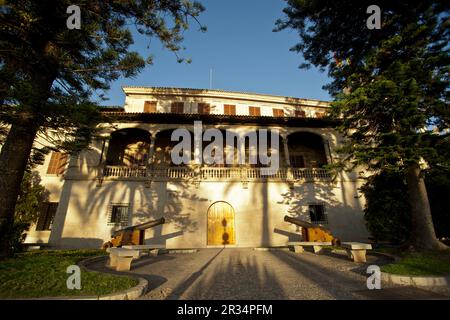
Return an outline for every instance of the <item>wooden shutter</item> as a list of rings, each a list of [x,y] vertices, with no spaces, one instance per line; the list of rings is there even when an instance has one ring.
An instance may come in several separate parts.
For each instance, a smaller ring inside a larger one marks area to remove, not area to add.
[[[235,105],[225,104],[224,107],[224,114],[227,115],[235,115],[236,113],[236,107]]]
[[[321,118],[325,117],[325,112],[316,112],[315,114],[316,118]]]
[[[58,152],[52,152],[50,161],[48,166],[47,173],[48,174],[55,174],[59,175],[64,173],[65,167],[67,163],[68,155],[64,153]]]
[[[206,103],[198,103],[198,113],[201,114],[210,114],[210,105]]]
[[[276,117],[283,117],[284,115],[284,110],[282,109],[278,109],[274,108],[273,111],[273,116]]]
[[[184,111],[184,102],[172,102],[171,107],[171,112],[174,113],[183,113]]]
[[[155,101],[145,101],[144,106],[144,113],[154,113],[158,110],[156,110],[157,102]]]
[[[295,112],[295,116],[298,117],[306,117],[306,115],[305,111],[301,110],[296,110]]]
[[[249,109],[249,114],[252,116],[260,116],[261,114],[260,107],[250,106]]]

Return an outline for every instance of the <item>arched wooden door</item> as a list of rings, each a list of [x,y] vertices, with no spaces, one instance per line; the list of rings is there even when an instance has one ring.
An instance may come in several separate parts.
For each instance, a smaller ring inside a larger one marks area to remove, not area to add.
[[[235,231],[234,210],[232,206],[226,202],[220,201],[212,204],[209,208],[207,214],[207,239],[207,245],[231,245],[235,244]]]

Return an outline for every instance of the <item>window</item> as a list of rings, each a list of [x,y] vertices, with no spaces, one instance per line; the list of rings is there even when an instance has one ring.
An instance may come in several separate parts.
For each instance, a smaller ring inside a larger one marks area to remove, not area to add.
[[[128,223],[128,219],[129,205],[127,204],[114,204],[112,205],[111,205],[109,218],[108,220],[109,224],[114,224],[127,225]]]
[[[236,113],[236,106],[234,105],[225,104],[224,107],[224,114],[227,115],[235,115]]]
[[[45,202],[41,205],[38,220],[36,227],[36,231],[46,231],[51,230],[51,229],[58,205],[58,203],[54,202]]]
[[[305,111],[301,110],[295,110],[295,116],[298,117],[306,117],[306,115]]]
[[[305,166],[304,157],[301,155],[292,155],[288,158],[290,159],[290,163],[291,167],[302,168],[306,167]]]
[[[326,218],[324,205],[318,204],[312,204],[310,205],[309,206],[309,212],[311,223],[316,224],[326,224],[327,222],[327,218]]]
[[[52,152],[49,164],[47,170],[47,174],[53,174],[60,175],[64,173],[68,158],[68,156],[66,153],[58,152]]]
[[[325,117],[325,112],[315,112],[316,119],[317,118],[321,118]]]
[[[173,102],[171,105],[171,112],[174,113],[183,113],[184,111],[184,102]]]
[[[157,102],[155,101],[145,101],[144,106],[144,113],[154,113],[158,110],[156,110]]]
[[[250,106],[249,109],[249,115],[252,116],[261,116],[261,114],[260,107],[252,106]]]
[[[201,114],[210,114],[210,105],[206,103],[198,103],[198,113]]]
[[[274,108],[273,111],[273,116],[276,117],[283,117],[284,115],[284,110],[282,109],[278,109]]]

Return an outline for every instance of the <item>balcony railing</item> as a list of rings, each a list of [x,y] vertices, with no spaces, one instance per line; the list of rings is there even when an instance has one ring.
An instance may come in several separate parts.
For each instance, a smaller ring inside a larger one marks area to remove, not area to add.
[[[137,178],[145,178],[147,175],[147,169],[145,166],[139,167],[114,166],[105,166],[103,172],[103,176],[106,177],[116,177]]]
[[[319,168],[281,168],[277,169],[265,168],[231,167],[135,167],[113,166],[104,166],[102,178],[110,179],[147,180],[161,181],[174,180],[216,181],[327,181],[331,179],[329,172],[325,169]]]

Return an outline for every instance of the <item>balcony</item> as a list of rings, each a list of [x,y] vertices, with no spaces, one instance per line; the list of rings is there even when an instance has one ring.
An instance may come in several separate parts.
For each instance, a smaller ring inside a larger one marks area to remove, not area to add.
[[[237,146],[232,148],[224,143],[222,157],[226,160],[226,153],[234,154],[234,165],[224,165],[223,159],[220,166],[191,165],[173,166],[171,151],[176,143],[171,138],[174,129],[161,130],[154,136],[142,129],[136,128],[127,128],[112,132],[103,165],[97,176],[98,180],[142,180],[147,182],[152,181],[191,181],[195,182],[222,181],[250,182],[254,181],[295,182],[327,181],[331,180],[329,172],[321,168],[328,163],[324,141],[321,136],[308,132],[296,132],[291,134],[286,138],[280,138],[280,152],[278,152],[280,168],[276,170],[263,167],[263,163],[259,160],[251,166],[247,165],[243,166],[238,165]],[[250,139],[245,144],[245,161],[250,162],[250,150],[257,152],[256,148],[250,149]],[[192,144],[193,138],[191,133],[191,161],[193,158],[194,148]],[[199,152],[204,152],[205,144]],[[227,134],[221,131],[224,136]]]
[[[148,167],[143,166],[139,167],[111,166],[107,165],[103,167],[101,179],[114,180],[141,180],[164,181],[240,181],[251,182],[249,181],[297,182],[330,181],[331,177],[329,173],[326,169],[318,168],[280,168],[276,170],[267,168],[231,167],[191,167],[187,166],[179,167],[162,166]]]

